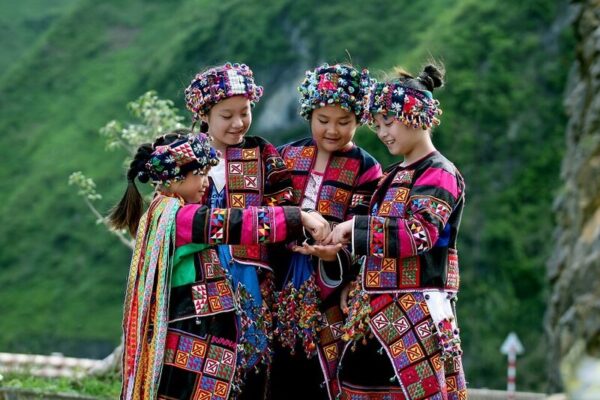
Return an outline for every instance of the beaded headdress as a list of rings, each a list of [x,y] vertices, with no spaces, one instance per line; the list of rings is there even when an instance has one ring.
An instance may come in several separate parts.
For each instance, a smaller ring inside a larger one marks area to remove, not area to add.
[[[224,99],[237,95],[241,95],[247,98],[253,105],[258,102],[263,93],[263,88],[255,84],[252,70],[245,64],[235,64],[227,63],[218,67],[214,67],[196,75],[185,91],[186,106],[194,115],[194,119],[197,120],[201,117],[206,115],[213,106]]]
[[[355,67],[339,64],[332,65],[324,64],[312,70],[306,71],[305,78],[299,87],[301,108],[300,113],[303,118],[310,119],[313,110],[328,105],[339,105],[342,109],[352,112],[360,118],[363,111],[363,107],[364,97],[372,81],[369,76],[369,72],[366,68],[359,72]]]
[[[390,116],[409,127],[416,128],[426,129],[430,128],[434,125],[440,125],[440,120],[436,117],[442,114],[438,101],[434,99],[431,92],[426,90],[419,90],[405,85],[399,82],[379,82],[372,85],[368,93],[363,118],[363,122],[368,123],[372,123],[375,115],[379,113]]]
[[[217,151],[210,146],[209,138],[204,134],[195,134],[183,135],[172,143],[167,145],[157,146],[150,156],[144,167],[144,171],[139,172],[140,175],[146,174],[154,183],[168,184],[173,181],[183,180],[189,171],[201,170],[209,166],[214,166],[218,164],[219,160],[219,155]]]

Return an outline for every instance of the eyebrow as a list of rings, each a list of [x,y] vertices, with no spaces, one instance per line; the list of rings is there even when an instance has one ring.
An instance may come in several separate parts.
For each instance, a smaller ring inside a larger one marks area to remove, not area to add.
[[[222,109],[221,112],[229,112],[231,113],[236,111],[238,110],[232,109]],[[243,108],[238,111],[247,111],[251,108],[248,106],[244,106]]]

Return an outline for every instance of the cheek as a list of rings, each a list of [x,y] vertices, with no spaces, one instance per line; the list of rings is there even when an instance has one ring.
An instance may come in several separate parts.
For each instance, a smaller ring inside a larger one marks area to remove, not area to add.
[[[325,127],[321,124],[317,122],[311,122],[311,132],[312,132],[314,137],[317,138],[321,136],[323,136],[324,128]]]
[[[353,137],[356,131],[357,126],[354,124],[350,124],[347,126],[343,127],[343,131],[342,129],[343,134],[348,140],[352,140]]]

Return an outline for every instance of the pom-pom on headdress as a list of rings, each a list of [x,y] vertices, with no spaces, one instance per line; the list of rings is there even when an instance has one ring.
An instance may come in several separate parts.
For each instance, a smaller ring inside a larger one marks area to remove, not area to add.
[[[203,116],[207,115],[210,109],[220,101],[233,96],[241,95],[249,99],[252,105],[258,102],[263,93],[263,88],[255,84],[252,70],[245,64],[235,64],[227,63],[222,66],[211,68],[201,73],[197,74],[185,91],[186,106],[194,115],[194,120],[198,120]]]
[[[399,82],[379,82],[372,85],[366,98],[365,112],[363,118],[363,123],[373,123],[374,116],[379,113],[389,116],[393,116],[397,121],[401,122],[408,127],[426,129],[430,128],[434,125],[440,125],[440,120],[436,117],[442,114],[438,101],[434,99],[430,91],[416,89]]]
[[[306,77],[299,87],[301,108],[300,113],[303,118],[310,119],[313,110],[328,105],[339,105],[343,109],[351,112],[360,117],[363,112],[364,98],[372,81],[369,76],[369,72],[366,68],[359,72],[355,67],[339,64],[332,65],[324,64],[314,69],[306,72]]]
[[[144,170],[138,173],[139,177],[143,178],[145,174],[154,184],[168,184],[173,181],[183,180],[189,171],[201,170],[209,166],[216,166],[219,161],[219,155],[217,151],[210,146],[209,138],[204,134],[195,134],[183,135],[173,142],[167,145],[157,146],[144,166]]]

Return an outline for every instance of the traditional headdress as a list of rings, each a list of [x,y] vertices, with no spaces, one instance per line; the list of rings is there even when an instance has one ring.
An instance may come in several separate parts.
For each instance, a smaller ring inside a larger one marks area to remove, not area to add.
[[[182,180],[189,171],[203,169],[208,166],[214,166],[218,164],[219,158],[218,152],[210,146],[210,142],[207,136],[202,134],[193,134],[183,135],[172,143],[165,145],[157,146],[144,166],[144,170],[138,173],[139,177],[145,175],[155,183],[167,184],[172,181]]]
[[[245,64],[235,64],[227,63],[222,66],[211,68],[204,72],[197,74],[185,91],[186,106],[194,115],[194,119],[197,120],[208,113],[211,108],[220,101],[233,96],[241,95],[249,99],[252,105],[258,102],[263,93],[263,88],[255,84],[252,70]]]
[[[369,76],[369,72],[366,68],[359,72],[355,67],[339,64],[332,65],[324,64],[312,70],[306,71],[306,77],[298,89],[301,95],[300,101],[301,105],[300,115],[309,120],[314,109],[328,105],[337,104],[343,109],[351,112],[360,117],[363,111],[363,105],[364,97],[372,81]]]
[[[386,115],[391,115],[398,121],[409,127],[426,129],[430,128],[434,125],[439,125],[440,121],[436,116],[442,114],[438,101],[434,99],[430,91],[416,89],[401,82],[381,82],[373,84],[368,92],[365,103],[365,111],[363,117],[363,122],[368,123],[372,123],[375,115],[379,113]]]

